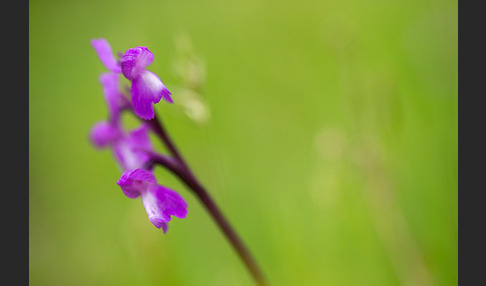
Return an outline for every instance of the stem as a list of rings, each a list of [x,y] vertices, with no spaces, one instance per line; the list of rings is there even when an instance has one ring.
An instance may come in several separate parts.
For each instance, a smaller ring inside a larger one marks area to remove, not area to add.
[[[160,120],[155,116],[153,119],[148,121],[150,127],[162,140],[174,158],[164,156],[154,152],[149,151],[152,162],[162,165],[172,172],[193,191],[205,207],[222,231],[230,243],[235,249],[254,279],[257,285],[267,285],[263,273],[250,253],[244,244],[220,210],[205,188],[201,185],[188,166],[165,130]]]
[[[154,118],[148,121],[149,126],[161,139],[168,149],[172,156],[178,160],[184,169],[186,169],[190,174],[190,171],[185,161],[166,131],[161,122],[158,118],[157,114],[155,114]]]

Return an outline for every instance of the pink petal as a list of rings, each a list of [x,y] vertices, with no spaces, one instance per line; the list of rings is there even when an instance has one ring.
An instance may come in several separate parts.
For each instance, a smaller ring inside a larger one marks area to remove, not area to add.
[[[151,150],[151,146],[150,141],[148,134],[148,127],[144,125],[132,131],[121,139],[117,141],[113,148],[113,151],[115,156],[124,170],[131,169],[135,169],[142,168],[147,161],[149,160],[149,156],[143,150]]]
[[[164,233],[166,233],[168,229],[168,224],[166,223],[161,223],[160,226],[161,224],[161,228],[162,228]]]
[[[146,67],[150,65],[153,61],[154,57],[153,53],[150,52],[147,47],[142,46],[133,48],[127,50],[121,60],[122,71],[125,77],[130,80],[137,76],[137,74],[144,71]]]
[[[117,183],[122,189],[125,195],[130,198],[135,198],[139,196],[143,193],[146,192],[150,184],[156,184],[156,179],[152,172],[142,169],[132,169],[125,171],[117,182]]]
[[[171,215],[180,218],[185,218],[187,214],[187,204],[181,196],[176,192],[163,186],[152,184],[148,186],[147,191],[142,193],[142,201],[147,213],[149,220],[158,228],[164,227],[164,224],[171,220]]]
[[[143,119],[151,119],[155,117],[153,106],[152,104],[155,104],[159,102],[162,97],[167,101],[171,103],[173,102],[170,96],[171,94],[160,79],[153,73],[149,71],[144,71],[133,79],[131,88],[132,100],[133,107],[136,114]]]
[[[122,72],[121,71],[121,67],[114,57],[110,46],[106,40],[102,38],[98,39],[95,39],[91,40],[91,44],[97,53],[102,63],[105,67],[113,72],[118,73]]]
[[[119,87],[119,83],[120,75],[115,73],[110,72],[108,73],[103,73],[99,78],[101,85],[102,83],[104,97],[108,107],[111,121],[115,123],[119,121],[119,114],[126,104],[127,100],[121,92]]]
[[[110,122],[102,121],[104,122],[99,122],[94,125],[90,132],[90,139],[94,146],[101,149],[116,142],[122,135],[122,131],[119,126],[115,125]]]

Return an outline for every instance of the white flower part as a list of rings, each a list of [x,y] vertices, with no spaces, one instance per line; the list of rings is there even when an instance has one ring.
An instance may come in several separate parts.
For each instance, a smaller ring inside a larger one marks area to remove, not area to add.
[[[153,73],[149,71],[146,70],[144,71],[138,75],[139,79],[143,82],[146,92],[150,92],[152,94],[160,94],[161,91],[166,88],[162,81],[158,78],[158,76]],[[160,97],[157,99],[160,100]],[[159,102],[157,101],[158,102],[153,102],[155,103]]]

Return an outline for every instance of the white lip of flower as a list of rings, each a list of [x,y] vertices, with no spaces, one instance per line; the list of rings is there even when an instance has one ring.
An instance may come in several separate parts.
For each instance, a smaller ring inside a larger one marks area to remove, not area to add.
[[[161,80],[153,73],[149,71],[145,71],[139,75],[141,79],[145,84],[146,88],[150,89],[152,92],[156,93],[160,91],[165,88],[165,87]]]

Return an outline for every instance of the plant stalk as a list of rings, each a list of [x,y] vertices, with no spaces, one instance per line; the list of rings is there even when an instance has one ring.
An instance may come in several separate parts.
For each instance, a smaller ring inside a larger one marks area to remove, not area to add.
[[[146,121],[153,132],[159,136],[173,157],[168,157],[154,152],[148,151],[151,158],[152,163],[161,165],[165,167],[175,174],[179,179],[189,187],[205,207],[242,260],[257,284],[263,286],[267,285],[264,275],[251,254],[234,230],[210,195],[194,175],[164,128],[160,120],[156,115],[153,119]]]

